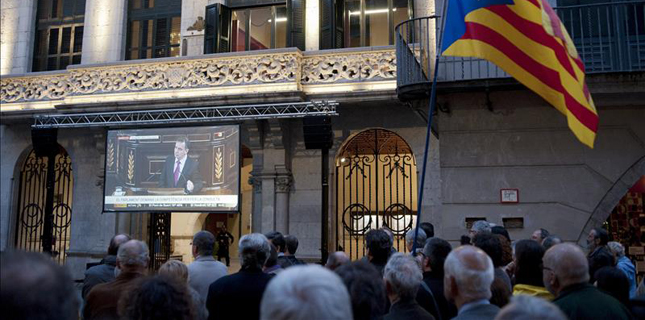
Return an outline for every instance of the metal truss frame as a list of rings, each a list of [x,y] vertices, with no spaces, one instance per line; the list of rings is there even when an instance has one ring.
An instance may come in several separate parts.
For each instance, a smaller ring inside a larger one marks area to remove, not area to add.
[[[334,101],[312,101],[310,102],[302,102],[212,107],[166,109],[152,110],[107,112],[97,113],[59,114],[34,115],[35,123],[31,126],[35,128],[61,128],[84,127],[145,125],[187,123],[250,120],[288,118],[299,118],[307,116],[333,116],[338,115],[336,111],[338,103]]]

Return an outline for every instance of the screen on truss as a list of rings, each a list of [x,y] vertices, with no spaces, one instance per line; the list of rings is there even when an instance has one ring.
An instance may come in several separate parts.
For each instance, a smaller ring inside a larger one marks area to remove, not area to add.
[[[108,130],[106,147],[105,164],[104,211],[160,211],[237,212],[239,205],[239,182],[240,171],[239,162],[240,150],[239,129],[238,125],[224,125],[220,126],[207,126],[116,130]]]

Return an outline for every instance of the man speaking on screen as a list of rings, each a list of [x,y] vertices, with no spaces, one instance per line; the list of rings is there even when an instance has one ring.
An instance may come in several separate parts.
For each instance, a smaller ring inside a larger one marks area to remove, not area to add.
[[[190,149],[190,142],[187,137],[181,137],[175,142],[174,151],[174,156],[167,157],[161,175],[158,186],[161,188],[183,188],[186,194],[193,194],[199,192],[203,186],[203,182],[199,170],[199,163],[195,160],[189,158],[188,153]]]

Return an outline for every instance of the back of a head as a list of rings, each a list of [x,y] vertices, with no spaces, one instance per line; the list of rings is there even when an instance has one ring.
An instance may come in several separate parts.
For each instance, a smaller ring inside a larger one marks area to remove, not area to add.
[[[265,235],[268,240],[274,245],[279,252],[285,252],[286,250],[286,243],[285,238],[282,233],[281,233],[277,231],[271,231],[265,234]]]
[[[296,237],[292,235],[287,235],[283,238],[285,238],[286,247],[289,254],[294,255],[295,255],[296,252],[299,244],[297,237]]]
[[[547,230],[543,228],[540,228],[539,231],[540,231],[540,235],[542,239],[543,240],[547,238],[549,235],[550,237],[550,232]]]
[[[136,320],[188,320],[194,318],[195,310],[193,310],[192,299],[187,289],[188,287],[180,284],[173,280],[162,276],[154,276],[141,279],[133,289],[120,299],[119,304],[120,312],[125,319]]]
[[[261,319],[268,320],[343,320],[352,318],[352,312],[349,295],[339,276],[332,272],[318,265],[298,265],[287,269],[276,276],[268,285],[263,295],[260,310]]]
[[[147,267],[149,259],[149,251],[147,246],[144,242],[137,240],[130,240],[120,246],[117,255],[117,261],[121,266],[123,270],[123,267],[143,268]]]
[[[417,228],[419,229],[413,228],[407,232],[405,236],[406,244],[410,244],[410,246],[415,239],[415,233],[417,233],[416,236],[416,242],[415,244],[417,249],[421,249],[424,245],[427,238],[427,237],[423,229],[419,228]]]
[[[176,260],[169,260],[162,264],[158,271],[158,275],[173,279],[181,283],[188,283],[189,274],[187,266],[183,262]]]
[[[586,256],[578,246],[568,243],[562,243],[554,246],[547,250],[543,258],[543,264],[551,269],[560,282],[562,287],[576,284],[589,282],[589,268]]]
[[[499,267],[502,265],[503,251],[502,245],[500,239],[495,235],[489,232],[481,232],[477,233],[473,240],[473,245],[483,250],[492,259],[494,267]]]
[[[498,234],[504,236],[509,242],[511,241],[510,236],[507,230],[502,226],[495,226],[491,228],[491,233],[496,234]]]
[[[471,228],[471,230],[476,232],[477,233],[485,232],[489,233],[491,232],[491,228],[490,223],[484,220],[478,220],[474,222]]]
[[[5,252],[0,254],[0,307],[3,319],[31,319],[35,320],[58,319],[77,319],[78,305],[77,293],[70,275],[66,269],[56,264],[49,258],[39,253],[30,253],[19,251]]]
[[[613,254],[618,258],[623,257],[625,254],[625,249],[623,245],[618,242],[614,241],[608,242],[608,245],[607,245],[610,251]]]
[[[543,287],[542,259],[545,251],[543,247],[537,242],[532,240],[525,239],[517,242],[515,246],[515,255],[516,259],[515,278],[517,284],[524,284]]]
[[[130,236],[126,234],[118,234],[111,238],[108,249],[107,254],[110,255],[116,256],[117,255],[119,246],[124,243],[130,240],[131,240]]]
[[[392,246],[392,242],[390,238],[387,233],[381,230],[376,230],[374,229],[367,232],[365,236],[366,246],[368,250],[374,261],[381,263],[385,263],[387,260]]]
[[[559,244],[563,242],[562,239],[554,235],[551,235],[549,236],[543,240],[542,245],[544,247],[545,251],[557,244]]]
[[[596,281],[594,276],[597,271],[604,267],[609,267],[615,265],[615,259],[612,253],[608,250],[599,250],[596,254],[589,258],[589,268],[590,282],[592,283]]]
[[[604,291],[623,303],[627,305],[629,301],[629,293],[630,285],[629,280],[624,272],[617,268],[612,266],[608,266],[601,268],[595,272],[594,278],[595,278],[597,287]]]
[[[264,265],[264,267],[269,268],[274,267],[278,262],[278,255],[276,247],[271,243],[270,244],[270,252],[269,256],[266,261]]]
[[[364,261],[359,261],[344,265],[335,270],[342,280],[347,288],[352,302],[353,320],[367,320],[376,319],[385,314],[385,307],[387,299],[385,286],[380,273],[373,265]]]
[[[270,244],[268,240],[264,235],[257,233],[253,233],[242,236],[239,241],[239,252],[241,264],[243,268],[257,268],[261,269],[264,265],[270,254]]]
[[[432,223],[426,222],[424,222],[420,224],[420,228],[425,232],[426,236],[428,239],[434,237],[434,227]]]
[[[325,265],[325,267],[331,270],[335,270],[337,268],[350,262],[350,260],[346,253],[341,251],[337,251],[329,255],[328,259]]]
[[[423,254],[428,258],[431,270],[438,275],[443,276],[444,272],[444,263],[446,258],[452,249],[451,245],[446,241],[439,238],[434,237],[427,240],[423,250]]]
[[[599,228],[594,228],[595,234],[595,239],[598,239],[599,241],[599,245],[602,246],[606,246],[609,241],[609,236],[607,230],[603,228],[597,227]]]
[[[482,250],[474,246],[466,245],[457,248],[450,252],[445,262],[444,267],[445,276],[454,278],[461,295],[468,300],[485,299],[490,299],[491,295],[490,288],[494,278],[494,269],[492,261],[488,255]]]
[[[544,320],[568,320],[567,316],[555,305],[542,298],[535,297],[527,295],[517,295],[512,298],[510,303],[499,312],[495,318],[495,320],[533,320],[537,319]]]
[[[414,299],[418,290],[420,284],[423,278],[421,271],[417,262],[412,256],[401,253],[396,253],[391,256],[384,269],[384,278],[389,285],[393,294],[402,299]]]
[[[197,250],[198,255],[207,257],[208,256],[212,256],[213,254],[215,242],[215,237],[211,232],[203,230],[196,233],[193,238],[193,246],[195,246]]]

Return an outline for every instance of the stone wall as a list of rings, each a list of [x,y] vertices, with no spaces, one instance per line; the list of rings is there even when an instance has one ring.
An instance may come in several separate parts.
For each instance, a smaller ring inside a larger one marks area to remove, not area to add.
[[[81,64],[94,64],[111,62],[124,60],[125,56],[125,52],[127,25],[127,1],[118,1],[86,0],[86,6],[84,28]]]
[[[21,74],[29,72],[31,68],[33,53],[33,45],[35,36],[36,0],[2,0],[0,12],[0,55],[2,58],[0,62],[0,75],[13,74]]]

